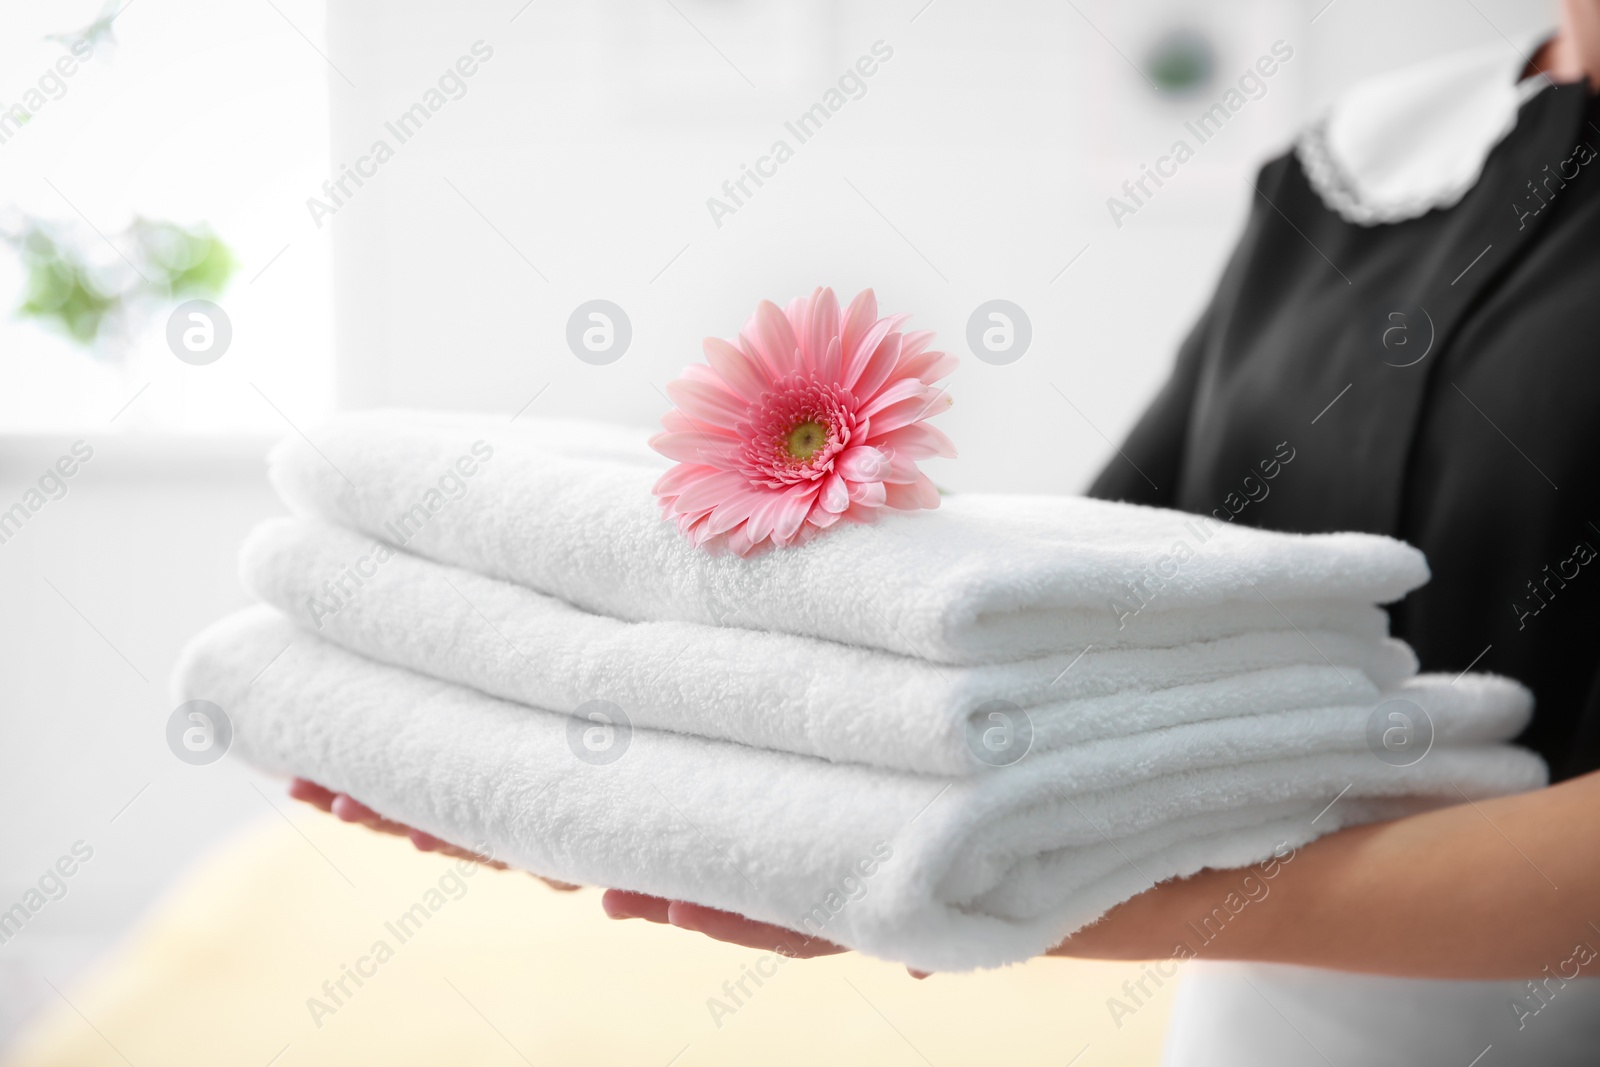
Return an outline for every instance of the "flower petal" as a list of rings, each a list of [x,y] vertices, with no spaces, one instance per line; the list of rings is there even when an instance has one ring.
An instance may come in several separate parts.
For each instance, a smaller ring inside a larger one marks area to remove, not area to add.
[[[748,479],[737,471],[715,471],[685,486],[674,503],[674,510],[680,513],[688,513],[704,509],[712,509],[733,495],[749,487]]]
[[[843,365],[840,378],[841,385],[853,392],[869,360],[890,332],[892,325],[890,319],[882,319],[873,324],[861,337],[852,349],[848,336],[842,341]],[[858,397],[865,400],[869,397],[858,393]]]
[[[839,380],[841,372],[841,342],[839,336],[834,336],[828,343],[818,369],[818,375],[824,382],[835,382]]]
[[[752,364],[766,382],[775,382],[784,376],[777,367],[769,364],[760,347],[750,339],[754,332],[754,315],[746,327],[746,332],[741,332],[737,339],[737,348]]]
[[[770,301],[762,301],[758,307],[755,318],[756,342],[760,348],[765,363],[776,372],[775,377],[787,377],[801,370],[798,355],[798,342],[788,320],[783,311]]]
[[[924,395],[903,400],[871,415],[874,431],[881,436],[900,427],[914,423],[937,414],[949,408],[953,401],[947,392],[928,386]]]
[[[957,454],[953,443],[944,432],[925,422],[916,422],[896,429],[873,439],[874,445],[892,450],[896,456],[903,456],[912,461],[934,457],[955,458]]]
[[[921,473],[914,460],[902,453],[894,453],[891,458],[888,471],[882,476],[881,480],[888,484],[907,484],[915,481]]]
[[[784,314],[797,338],[803,343],[807,324],[809,320],[811,303],[817,293],[821,292],[820,287],[810,296],[798,295],[792,299],[784,309]]]
[[[751,402],[758,400],[768,387],[768,380],[761,374],[758,366],[747,356],[732,344],[721,339],[708,337],[702,343],[703,351],[710,365],[733,392]]]
[[[794,539],[812,508],[815,498],[815,489],[813,483],[805,483],[804,486],[791,490],[783,495],[781,504],[774,517],[773,540],[777,545],[785,545]],[[803,488],[803,492],[795,491]]]
[[[927,351],[908,358],[903,344],[901,360],[895,374],[900,377],[915,377],[930,385],[953,372],[959,365],[959,360],[953,355],[939,351]]]
[[[747,520],[755,508],[772,491],[751,487],[733,493],[729,498],[718,504],[708,517],[708,527],[713,535],[726,533]]]
[[[856,296],[845,313],[840,333],[841,337],[841,349],[846,361],[855,353],[862,340],[877,321],[877,304],[874,292],[870,288],[863,291]]]
[[[873,419],[878,412],[904,400],[924,396],[929,390],[917,378],[908,378],[898,380],[864,403],[857,413],[858,418]]]
[[[838,337],[840,325],[840,312],[837,299],[831,288],[822,288],[815,293],[811,301],[809,321],[806,326],[804,338],[805,348],[824,380],[830,381],[837,378],[837,363],[831,373],[827,365],[827,354]]]
[[[873,400],[895,370],[900,358],[902,334],[889,333],[866,362],[860,375],[851,390],[856,397],[864,401]]]
[[[858,504],[868,507],[881,507],[886,501],[886,489],[884,483],[877,481],[868,482],[849,482],[849,496],[851,503]]]
[[[698,479],[706,474],[714,472],[715,468],[691,463],[678,463],[662,474],[653,487],[652,492],[659,497],[676,497],[687,484]]]
[[[798,366],[802,373],[810,373],[815,365],[815,357],[808,346],[809,326],[813,296],[797,296],[783,309],[784,315],[796,340],[796,348],[798,352]]]
[[[919,474],[917,480],[909,483],[886,485],[886,507],[902,510],[935,509],[939,506],[940,496],[933,482],[924,474]]]
[[[681,373],[678,380],[696,382],[731,397],[739,406],[748,407],[749,401],[739,395],[715,369],[705,364],[697,363],[686,366]]]
[[[664,429],[671,432],[694,433],[726,443],[737,444],[740,439],[733,428],[711,426],[703,420],[692,419],[680,410],[673,408],[662,414],[661,422]]]
[[[710,536],[706,529],[705,516],[689,521],[680,525],[682,532],[689,537],[691,543],[698,547],[704,544],[709,540]]]
[[[902,344],[902,362],[920,354],[928,348],[935,336],[935,331],[929,330],[922,330],[918,331],[906,331]]]
[[[729,532],[726,538],[726,545],[731,552],[740,557],[746,557],[757,551],[765,541],[764,534],[759,541],[753,540],[749,530],[749,524],[747,523]]]
[[[824,478],[817,500],[821,509],[831,513],[840,513],[850,504],[850,488],[843,476],[836,470]]]
[[[864,525],[875,523],[881,509],[877,507],[870,507],[853,503],[851,507],[841,515],[841,519]]]
[[[841,452],[835,461],[835,471],[852,482],[873,481],[881,480],[891,467],[890,458],[877,448],[863,445],[850,447]]]
[[[732,428],[746,416],[749,405],[727,389],[701,381],[681,378],[666,382],[666,393],[683,413],[699,424],[715,427]]]
[[[714,468],[724,469],[733,465],[737,460],[736,446],[732,439],[696,431],[678,432],[671,431],[655,435],[648,442],[651,448],[665,457],[690,465],[707,465]]]
[[[781,491],[772,491],[754,506],[750,517],[742,528],[754,543],[758,544],[767,539],[772,533],[777,515],[785,502],[785,494]]]

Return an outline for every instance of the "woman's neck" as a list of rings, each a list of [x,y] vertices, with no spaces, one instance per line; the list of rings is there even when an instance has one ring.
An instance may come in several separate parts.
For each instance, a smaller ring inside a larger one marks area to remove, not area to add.
[[[1542,73],[1557,83],[1576,82],[1587,78],[1592,90],[1600,84],[1600,0],[1561,0],[1558,32],[1544,44],[1531,60],[1525,75]]]

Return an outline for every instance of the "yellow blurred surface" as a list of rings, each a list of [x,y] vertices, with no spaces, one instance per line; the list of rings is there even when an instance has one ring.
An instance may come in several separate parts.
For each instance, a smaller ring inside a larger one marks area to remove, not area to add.
[[[123,946],[42,1016],[13,1049],[12,1067],[242,1064],[254,1067],[361,1063],[407,1065],[627,1064],[654,1067],[736,1064],[1017,1065],[1155,1064],[1173,985],[1118,1027],[1106,1004],[1140,965],[1043,960],[999,971],[914,981],[901,968],[851,955],[808,961],[781,961],[664,926],[605,919],[595,890],[559,894],[523,874],[482,869],[463,879],[453,862],[284,801],[287,817],[253,828],[190,873]],[[389,926],[416,904],[436,907],[401,940]],[[381,962],[371,953],[380,940],[393,952]],[[745,975],[758,968],[772,974],[759,985]],[[337,1001],[322,987],[345,979]],[[747,995],[723,988],[742,979]],[[359,964],[367,978],[344,977]]]

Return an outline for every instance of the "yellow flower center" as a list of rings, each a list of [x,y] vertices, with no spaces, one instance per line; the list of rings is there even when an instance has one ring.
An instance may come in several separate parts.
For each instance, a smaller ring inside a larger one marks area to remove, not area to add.
[[[791,457],[802,462],[808,461],[827,441],[827,428],[817,421],[808,421],[799,424],[792,429],[788,436],[786,446]]]

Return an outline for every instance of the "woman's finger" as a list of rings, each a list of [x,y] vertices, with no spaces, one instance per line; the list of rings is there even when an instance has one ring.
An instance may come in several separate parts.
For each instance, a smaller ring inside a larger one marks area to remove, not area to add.
[[[308,803],[345,821],[357,823],[376,831],[408,838],[419,851],[432,852],[498,869],[508,869],[505,863],[446,842],[425,832],[387,818],[347,794],[337,793],[307,780],[296,778],[291,781],[288,791],[291,798]],[[540,877],[542,881],[555,890],[569,892],[581,887],[572,884]]]
[[[698,932],[717,940],[775,952],[793,958],[809,958],[846,952],[843,947],[772,924],[755,921],[735,914],[681,901],[673,901],[668,906],[668,921],[681,928]]]
[[[496,869],[507,869],[507,865],[503,862],[444,841],[428,833],[412,828],[407,828],[406,833],[414,847],[423,852],[435,852],[453,858],[465,860]],[[567,889],[578,888],[564,883],[553,883],[541,878],[554,888]]]
[[[426,852],[439,851],[445,843],[425,832],[412,828],[408,835],[411,842],[418,851]]]
[[[640,918],[653,922],[665,924],[669,922],[668,914],[669,900],[644,894],[613,889],[609,889],[603,894],[601,903],[608,917],[615,919]]]
[[[291,781],[287,794],[293,799],[308,803],[325,812],[331,812],[332,804],[337,794],[305,779],[296,778]]]
[[[401,836],[409,836],[412,831],[410,827],[388,819],[346,794],[338,794],[334,799],[331,810],[334,815],[344,821],[358,823],[376,831]]]

